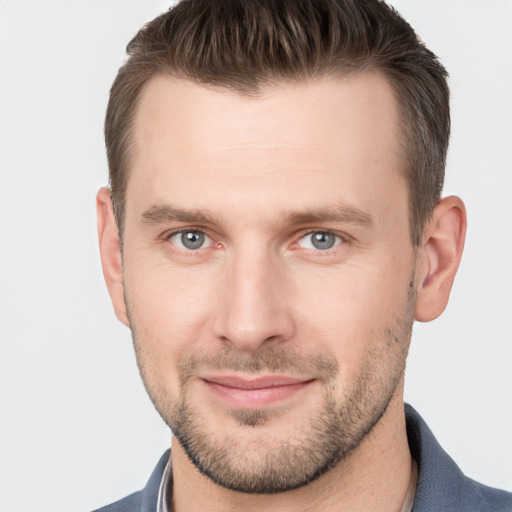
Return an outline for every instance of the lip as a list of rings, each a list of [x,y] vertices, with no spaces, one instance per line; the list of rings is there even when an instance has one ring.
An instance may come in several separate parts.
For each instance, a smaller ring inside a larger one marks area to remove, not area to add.
[[[287,376],[271,375],[252,378],[247,378],[236,375],[203,376],[203,381],[210,392],[228,404],[237,408],[248,409],[256,409],[263,408],[282,401],[295,395],[313,383],[315,379],[306,379]]]

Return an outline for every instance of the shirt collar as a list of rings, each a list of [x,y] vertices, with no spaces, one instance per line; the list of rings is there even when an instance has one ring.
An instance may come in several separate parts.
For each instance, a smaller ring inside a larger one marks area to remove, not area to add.
[[[156,512],[173,512],[170,508],[171,501],[172,479],[172,469],[171,456],[169,455],[160,484],[158,492],[158,498]]]

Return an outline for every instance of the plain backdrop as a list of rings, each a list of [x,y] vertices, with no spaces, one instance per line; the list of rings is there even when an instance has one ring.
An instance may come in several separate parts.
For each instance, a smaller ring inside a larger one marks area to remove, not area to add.
[[[108,180],[102,126],[109,87],[124,57],[124,47],[141,25],[169,7],[160,0],[0,0],[0,252],[0,326],[1,348],[0,399],[0,512],[70,512],[91,510],[143,487],[161,452],[170,445],[170,433],[149,402],[139,378],[134,359],[129,331],[116,322],[103,281],[95,233],[94,192]],[[406,399],[420,411],[440,441],[466,474],[485,483],[512,490],[512,280],[511,276],[512,248],[511,170],[512,156],[512,0],[397,0],[393,2],[449,70],[452,93],[453,129],[445,192],[459,194],[467,203],[469,227],[465,254],[447,311],[434,323],[415,326],[406,382]]]

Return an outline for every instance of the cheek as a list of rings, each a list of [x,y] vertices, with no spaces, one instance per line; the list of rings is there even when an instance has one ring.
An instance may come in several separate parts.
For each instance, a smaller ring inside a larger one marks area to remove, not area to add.
[[[170,272],[168,268],[146,267],[141,271],[141,266],[134,265],[135,272],[130,272],[131,267],[128,262],[125,267],[125,284],[127,304],[136,351],[137,363],[144,382],[149,394],[160,412],[167,409],[170,403],[178,398],[182,392],[182,386],[177,369],[181,360],[205,339],[209,329],[207,325],[212,317],[211,306],[215,301],[211,300],[208,286],[201,279],[191,278],[191,272]]]
[[[173,269],[164,264],[143,267],[139,264],[131,265],[128,260],[125,265],[125,281],[126,297],[132,326],[143,341],[145,352],[158,362],[178,359],[182,353],[201,340],[207,330],[213,316],[212,305],[216,303],[214,295],[217,284],[197,271],[192,272],[188,269]],[[131,273],[131,268],[136,269]]]
[[[341,369],[345,374],[355,373],[369,350],[385,350],[391,331],[396,331],[397,320],[407,315],[409,284],[412,270],[404,270],[400,275],[385,271],[386,263],[382,260],[374,265],[351,264],[314,275],[300,289],[296,296],[296,315],[302,339],[308,342],[323,344],[328,351],[335,356]]]

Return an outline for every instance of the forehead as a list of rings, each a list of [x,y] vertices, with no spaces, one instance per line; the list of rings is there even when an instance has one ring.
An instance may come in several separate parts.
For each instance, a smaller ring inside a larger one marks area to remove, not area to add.
[[[267,87],[256,95],[250,95],[224,88],[203,86],[192,82],[163,75],[157,76],[150,80],[143,93],[136,112],[136,149],[144,149],[150,138],[160,135],[175,137],[165,141],[170,144],[175,140],[181,144],[185,137],[189,143],[207,148],[221,145],[235,145],[259,141],[265,143],[271,135],[277,143],[288,143],[313,142],[323,145],[335,140],[339,145],[348,139],[343,131],[346,125],[352,131],[364,128],[369,139],[383,129],[395,133],[398,123],[393,90],[387,79],[376,72],[358,72],[340,78],[311,80],[300,83],[282,83]]]
[[[403,189],[400,167],[397,112],[393,91],[387,80],[376,73],[358,73],[339,79],[322,79],[299,84],[279,84],[268,88],[255,98],[224,89],[209,88],[167,76],[158,76],[150,81],[141,98],[136,115],[134,143],[135,150],[127,192],[127,215],[131,204],[146,209],[153,203],[188,201],[190,208],[211,207],[221,194],[241,204],[259,199],[261,204],[279,199],[281,205],[310,201],[305,207],[313,207],[332,196],[332,200],[358,202],[360,207],[370,206],[375,197],[383,194],[385,184]]]

